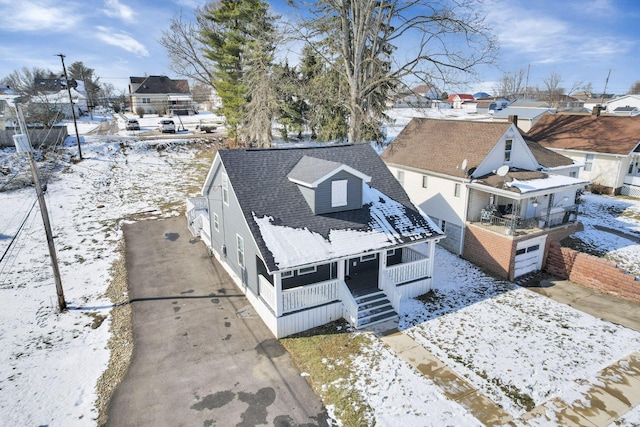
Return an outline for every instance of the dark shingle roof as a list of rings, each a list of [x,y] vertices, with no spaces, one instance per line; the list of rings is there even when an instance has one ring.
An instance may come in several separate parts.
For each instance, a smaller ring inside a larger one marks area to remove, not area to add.
[[[512,124],[508,123],[475,122],[467,121],[443,120],[420,118],[414,118],[385,150],[381,156],[385,162],[458,177],[466,177],[465,171],[460,167],[466,158],[467,170],[476,169]]]
[[[130,77],[130,82],[133,84],[141,84],[133,93],[138,94],[167,94],[171,93],[190,94],[188,80],[175,80],[171,79],[166,76],[150,76],[146,77]]]
[[[533,126],[528,135],[544,147],[554,149],[563,149],[599,153],[629,155],[638,145],[640,141],[640,117],[579,115],[545,115]]]
[[[417,242],[438,236],[430,223],[419,214],[400,185],[370,145],[365,144],[325,147],[254,150],[250,149],[236,150],[222,150],[218,152],[226,171],[233,190],[240,204],[246,221],[255,239],[267,267],[271,271],[277,271],[278,267],[271,252],[265,243],[259,227],[253,218],[273,217],[273,224],[298,229],[306,229],[327,239],[331,230],[368,230],[371,215],[367,206],[360,209],[321,215],[314,215],[295,183],[290,181],[287,176],[296,166],[304,156],[313,159],[344,164],[372,178],[369,185],[403,205],[407,216],[413,223],[430,231],[428,235],[400,236],[401,243]],[[400,245],[390,242],[389,248]],[[363,252],[369,248],[360,248]]]

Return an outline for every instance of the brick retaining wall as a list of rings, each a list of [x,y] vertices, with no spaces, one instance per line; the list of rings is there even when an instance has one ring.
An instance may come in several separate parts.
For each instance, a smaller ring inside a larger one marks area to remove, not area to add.
[[[564,248],[557,242],[551,242],[544,269],[549,273],[557,277],[570,280],[573,282],[635,302],[640,304],[640,279],[616,267],[615,263],[590,255],[579,252],[569,248]]]

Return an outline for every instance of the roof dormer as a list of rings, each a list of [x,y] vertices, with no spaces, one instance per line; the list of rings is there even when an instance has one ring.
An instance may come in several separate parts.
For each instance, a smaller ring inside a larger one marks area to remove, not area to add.
[[[371,181],[371,177],[364,174],[355,169],[341,163],[325,160],[307,156],[303,156],[294,167],[287,176],[290,181],[296,184],[314,214],[320,214],[358,209],[363,207],[362,188],[363,182],[367,183]]]

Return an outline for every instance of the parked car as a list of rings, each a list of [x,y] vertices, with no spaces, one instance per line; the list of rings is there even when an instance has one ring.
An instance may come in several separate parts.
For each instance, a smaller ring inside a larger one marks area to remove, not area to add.
[[[128,119],[126,125],[126,130],[140,130],[140,126],[138,121],[136,120],[138,119]]]
[[[164,119],[159,122],[159,129],[161,133],[175,133],[175,129],[176,130],[174,121],[169,119]]]

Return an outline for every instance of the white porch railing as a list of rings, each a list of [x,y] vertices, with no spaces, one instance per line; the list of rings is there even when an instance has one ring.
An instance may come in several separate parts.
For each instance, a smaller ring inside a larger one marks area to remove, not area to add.
[[[283,305],[283,314],[286,313],[322,304],[328,302],[340,299],[340,284],[341,280],[336,279],[303,286],[282,291]]]
[[[404,247],[402,253],[402,262],[404,263],[411,262],[424,259],[428,257],[424,254],[409,247]]]
[[[186,215],[188,222],[188,227],[192,234],[197,237],[201,237],[201,230],[207,230],[207,237],[209,228],[205,227],[202,222],[206,218],[208,223],[207,199],[203,197],[199,198],[188,198],[186,201]]]
[[[213,247],[212,246],[211,238],[209,233],[210,233],[211,228],[210,226],[210,222],[208,216],[201,215],[201,221],[202,223],[200,232],[200,236],[202,240],[206,245],[209,248]]]
[[[627,174],[624,178],[624,184],[627,184],[635,186],[640,186],[640,176],[628,175]]]
[[[424,258],[424,254],[420,254],[423,258],[416,261],[389,266],[385,271],[385,274],[389,276],[389,279],[393,281],[394,286],[415,280],[432,276],[431,275],[430,262],[428,258]]]
[[[386,270],[382,275],[381,280],[379,284],[380,289],[382,289],[394,309],[398,313],[400,312],[400,308],[402,297],[401,293],[398,290],[395,283]]]
[[[358,306],[350,290],[347,285],[344,281],[340,281],[340,285],[341,297],[343,308],[343,316],[350,324],[355,325],[357,324],[358,316]]]
[[[258,277],[259,294],[263,300],[267,303],[274,313],[277,312],[277,307],[275,287],[264,277],[260,274]]]

